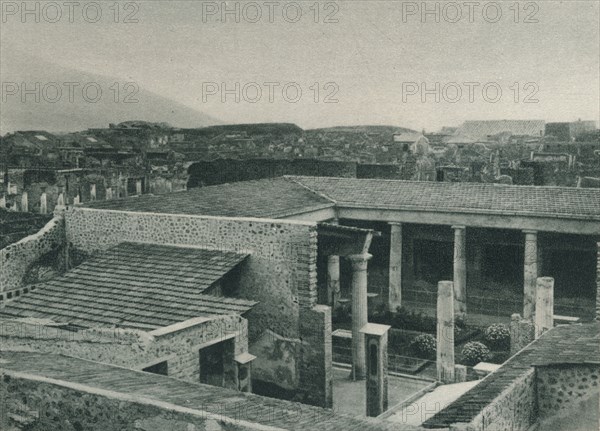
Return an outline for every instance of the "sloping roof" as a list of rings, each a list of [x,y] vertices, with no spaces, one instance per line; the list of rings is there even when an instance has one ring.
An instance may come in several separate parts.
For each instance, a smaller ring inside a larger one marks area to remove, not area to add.
[[[51,319],[59,323],[66,323],[86,327],[122,327],[148,329],[163,327],[196,317],[229,314],[242,314],[256,304],[252,301],[213,296],[202,293],[245,259],[247,255],[230,252],[145,244],[123,243],[107,251],[91,258],[63,276],[38,285],[36,290],[8,303],[0,314],[9,317],[27,317]]]
[[[147,195],[123,199],[104,201],[98,201],[89,205],[94,208],[133,211],[166,213],[242,217],[277,218],[334,206],[333,202],[319,195],[292,181],[282,177],[278,178],[239,182],[191,189],[185,192],[176,193],[157,196]]]
[[[600,190],[561,187],[516,186],[475,183],[461,183],[366,179],[321,177],[288,177],[295,181],[335,201],[337,206],[346,207],[409,210],[423,210],[506,215],[547,216],[563,218],[573,218],[600,219]]]
[[[509,132],[513,135],[520,136],[534,136],[539,137],[545,130],[545,120],[491,120],[489,121],[465,121],[455,133],[455,135],[469,137],[478,140],[484,140],[489,136],[496,135],[505,132]]]
[[[0,371],[6,375],[13,375],[26,379],[28,375],[51,379],[56,386],[76,387],[79,392],[95,392],[103,389],[109,398],[114,394],[121,399],[133,399],[137,404],[162,403],[162,408],[172,411],[184,408],[198,418],[217,417],[220,425],[208,429],[262,429],[300,431],[310,430],[331,431],[416,431],[421,429],[410,425],[387,422],[373,418],[357,417],[337,413],[333,410],[247,393],[225,388],[189,382],[151,373],[130,370],[123,368],[61,355],[32,352],[14,352],[0,351]],[[160,425],[150,429],[166,429],[163,420]],[[171,423],[176,423],[176,417]]]
[[[468,423],[480,413],[483,408],[494,401],[512,382],[531,370],[533,366],[539,366],[557,364],[600,364],[600,323],[563,325],[556,327],[544,334],[537,340],[510,359],[495,372],[489,375],[476,386],[450,405],[423,423],[425,428],[445,428],[455,423]]]

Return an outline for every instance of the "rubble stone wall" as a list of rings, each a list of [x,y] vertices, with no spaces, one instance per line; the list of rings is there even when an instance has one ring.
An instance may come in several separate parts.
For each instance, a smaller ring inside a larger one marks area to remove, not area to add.
[[[33,351],[45,353],[61,354],[139,370],[166,360],[168,364],[168,376],[192,382],[199,382],[199,349],[203,344],[228,340],[232,334],[235,341],[235,356],[248,351],[247,320],[238,316],[224,316],[217,319],[209,321],[158,337],[153,337],[146,332],[120,329],[98,329],[82,330],[77,332],[69,331],[56,327],[20,321],[0,320],[0,342],[4,350],[17,351]]]
[[[4,248],[0,252],[0,303],[9,296],[13,297],[13,295],[8,293],[12,291],[19,291],[25,285],[26,277],[29,268],[45,255],[54,251],[57,251],[64,246],[65,237],[64,218],[60,215],[56,215],[53,219],[44,226],[40,231]]]
[[[572,365],[566,364],[564,365],[538,367],[536,371],[536,380],[538,397],[539,415],[541,419],[547,418],[569,410],[569,408],[599,393],[599,384],[600,366],[588,364]]]

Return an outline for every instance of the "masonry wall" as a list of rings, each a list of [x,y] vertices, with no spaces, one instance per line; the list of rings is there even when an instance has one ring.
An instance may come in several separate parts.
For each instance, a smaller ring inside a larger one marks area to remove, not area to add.
[[[527,430],[536,421],[537,415],[537,402],[535,384],[535,370],[532,368],[513,381],[511,385],[507,388],[495,399],[490,403],[474,418],[469,427],[462,428],[458,427],[455,429],[460,430],[478,431]],[[473,406],[473,408],[478,408],[478,406]]]
[[[0,304],[5,299],[10,299],[21,294],[23,289],[29,281],[37,281],[28,276],[32,271],[32,267],[42,259],[46,261],[41,263],[56,267],[61,265],[56,261],[62,259],[61,252],[64,246],[65,234],[64,219],[58,214],[38,232],[23,239],[0,250]]]
[[[33,351],[45,353],[61,354],[139,370],[163,361],[168,361],[168,372],[171,377],[192,382],[199,382],[199,349],[207,343],[226,340],[233,336],[235,341],[235,356],[248,351],[247,320],[238,316],[224,316],[188,328],[158,337],[154,337],[145,332],[122,329],[93,329],[76,332],[64,330],[58,327],[47,326],[39,324],[8,320],[0,321],[0,342],[3,350],[18,351]]]
[[[538,367],[536,370],[537,398],[539,409],[539,415],[541,420],[556,415],[567,414],[569,409],[582,402],[599,393],[599,384],[600,366],[588,364],[573,365],[565,364],[561,365]]]
[[[36,381],[30,379],[0,374],[0,430],[21,429],[25,427],[30,431],[67,431],[77,430],[96,431],[119,430],[165,430],[182,431],[195,430],[220,430],[241,431],[257,429],[265,429],[255,425],[229,419],[225,424],[221,415],[209,415],[202,411],[191,413],[173,410],[168,406],[135,399],[131,397],[126,398],[108,393],[93,393],[57,385],[50,382]]]
[[[109,248],[123,241],[194,246],[233,251],[244,251],[252,254],[241,267],[239,297],[254,300],[259,302],[248,315],[249,325],[250,352],[258,356],[252,346],[267,329],[283,337],[295,339],[300,337],[299,323],[316,304],[317,296],[316,280],[317,238],[316,224],[304,222],[257,219],[223,218],[200,216],[142,213],[99,210],[78,207],[65,211],[67,239],[73,252],[84,257]],[[308,385],[313,376],[298,374],[298,389]],[[325,348],[321,345],[314,345],[315,350]],[[261,374],[261,369],[256,369],[257,376]],[[268,370],[262,370],[266,376]]]

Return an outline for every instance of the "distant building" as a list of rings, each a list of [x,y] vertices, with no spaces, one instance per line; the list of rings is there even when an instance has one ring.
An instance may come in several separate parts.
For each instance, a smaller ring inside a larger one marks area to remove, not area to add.
[[[488,121],[465,121],[456,131],[454,135],[448,142],[459,144],[463,143],[486,142],[492,140],[496,136],[510,136],[539,137],[543,136],[545,131],[545,120],[490,120]]]
[[[584,133],[596,130],[596,121],[585,121],[579,120],[576,122],[555,122],[546,124],[545,133],[548,136],[553,136],[561,141],[571,141]]]

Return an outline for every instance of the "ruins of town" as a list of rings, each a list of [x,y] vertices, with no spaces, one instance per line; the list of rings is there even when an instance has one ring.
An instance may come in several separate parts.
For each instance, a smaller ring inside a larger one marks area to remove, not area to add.
[[[0,431],[348,431],[600,431],[600,3],[596,0],[561,1],[247,0],[0,1]]]

